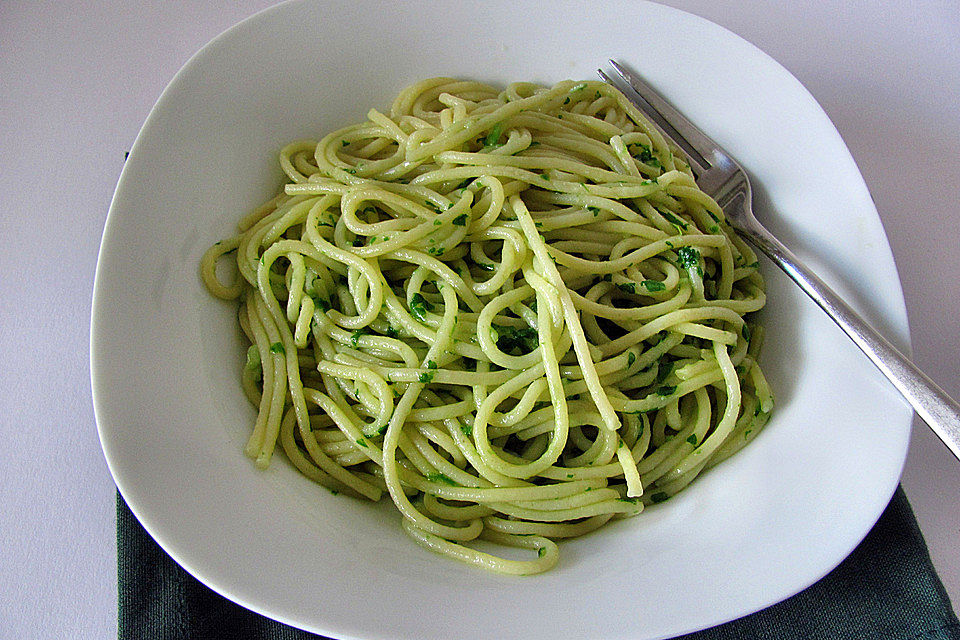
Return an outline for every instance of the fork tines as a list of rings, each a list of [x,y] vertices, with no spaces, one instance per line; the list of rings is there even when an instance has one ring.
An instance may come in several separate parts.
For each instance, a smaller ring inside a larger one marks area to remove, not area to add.
[[[687,155],[695,172],[699,174],[713,166],[712,158],[720,147],[664,99],[649,85],[642,81],[638,75],[611,59],[609,62],[621,82],[613,81],[602,69],[597,70],[603,80],[620,89],[658,126],[666,137],[676,143]]]

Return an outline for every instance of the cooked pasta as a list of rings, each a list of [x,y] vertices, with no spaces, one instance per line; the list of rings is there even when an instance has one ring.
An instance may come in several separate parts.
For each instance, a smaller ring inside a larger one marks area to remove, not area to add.
[[[386,493],[402,515],[403,528],[418,544],[477,566],[512,574],[541,573],[557,564],[559,539],[581,535],[670,497],[756,436],[769,417],[773,398],[757,362],[762,330],[750,317],[766,300],[755,254],[731,231],[715,201],[698,188],[688,163],[616,89],[604,83],[567,81],[548,88],[520,82],[501,90],[475,82],[438,78],[419,82],[400,93],[388,114],[371,109],[365,122],[283,148],[279,161],[287,180],[275,197],[240,221],[238,235],[212,246],[201,261],[202,278],[213,296],[240,301],[239,322],[249,341],[242,387],[258,413],[245,451],[261,469],[270,464],[277,444],[302,474],[332,490],[377,501]],[[240,276],[231,284],[217,278],[218,261],[233,253]]]

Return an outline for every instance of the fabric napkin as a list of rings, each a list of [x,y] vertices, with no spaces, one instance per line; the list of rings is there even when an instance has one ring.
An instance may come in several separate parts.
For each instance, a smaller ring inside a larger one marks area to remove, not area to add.
[[[902,488],[898,488],[891,502],[869,535],[842,564],[816,584],[787,600],[759,612],[714,628],[681,637],[685,640],[875,640],[960,640],[960,625],[944,589],[931,564],[926,546]],[[177,565],[148,535],[118,494],[117,501],[119,640],[201,640],[205,639],[300,640],[323,638],[265,618],[231,602],[208,589]]]

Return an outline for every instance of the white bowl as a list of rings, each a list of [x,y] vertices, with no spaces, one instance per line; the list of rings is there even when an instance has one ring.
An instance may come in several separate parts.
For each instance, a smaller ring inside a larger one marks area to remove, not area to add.
[[[519,578],[492,575],[423,550],[402,534],[396,510],[333,495],[296,473],[281,455],[266,472],[257,471],[241,451],[255,415],[239,386],[241,351],[233,306],[210,298],[198,277],[198,259],[209,244],[232,233],[238,217],[271,195],[280,177],[275,157],[283,144],[361,120],[370,106],[385,108],[402,87],[425,76],[450,75],[497,83],[595,77],[595,69],[611,56],[631,65],[737,157],[753,177],[759,217],[899,344],[907,344],[906,314],[895,266],[875,208],[852,158],[826,115],[795,78],[755,47],[710,22],[653,4],[554,2],[547,11],[518,2],[490,1],[468,5],[393,2],[290,3],[260,13],[215,39],[186,64],[160,97],[132,149],[111,206],[98,264],[92,326],[93,392],[102,445],[116,483],[138,519],[174,559],[210,587],[250,609],[302,628],[337,638],[608,638],[653,639],[705,628],[761,609],[806,588],[837,565],[868,532],[893,493],[906,455],[911,412],[843,334],[781,274],[762,262],[768,280],[767,339],[762,362],[778,400],[768,428],[746,449],[708,473],[673,500],[561,546],[561,564],[542,576]]]

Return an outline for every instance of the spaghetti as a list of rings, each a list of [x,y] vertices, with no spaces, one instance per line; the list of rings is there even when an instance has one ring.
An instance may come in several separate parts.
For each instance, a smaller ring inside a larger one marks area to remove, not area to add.
[[[480,83],[438,78],[417,83],[398,95],[388,115],[371,109],[367,121],[281,150],[280,164],[288,180],[277,196],[239,222],[239,234],[210,248],[201,261],[202,278],[213,296],[240,300],[239,323],[250,342],[241,384],[259,412],[245,451],[262,468],[270,464],[277,442],[301,473],[330,489],[377,501],[386,492],[403,516],[403,528],[419,545],[504,574],[530,574],[547,570],[558,562],[557,539],[581,535],[676,494],[704,470],[735,452],[759,433],[772,408],[772,396],[757,362],[762,330],[748,317],[765,305],[764,285],[755,255],[728,227],[717,204],[699,188],[684,158],[617,90],[605,83],[565,81],[548,88],[520,82],[500,91]],[[217,276],[217,262],[234,251],[239,272],[236,282],[225,285]],[[477,540],[530,550],[526,559],[496,555],[472,543]]]

